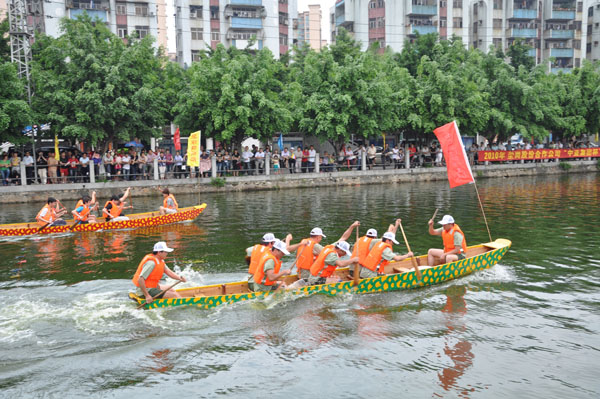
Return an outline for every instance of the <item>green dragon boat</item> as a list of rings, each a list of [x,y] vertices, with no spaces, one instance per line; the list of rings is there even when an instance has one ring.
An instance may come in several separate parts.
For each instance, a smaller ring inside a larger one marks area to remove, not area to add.
[[[187,288],[183,288],[176,290],[183,298],[171,299],[157,299],[149,304],[144,304],[145,299],[131,292],[128,296],[146,309],[183,306],[193,306],[205,309],[209,309],[222,305],[254,300],[280,294],[296,296],[307,296],[315,294],[323,294],[331,296],[350,293],[362,294],[414,289],[431,286],[462,277],[479,270],[487,269],[498,263],[503,257],[511,246],[511,241],[504,239],[496,239],[495,241],[468,247],[465,259],[449,263],[433,266],[418,266],[423,278],[418,280],[410,259],[397,262],[389,263],[385,268],[385,274],[376,277],[359,280],[357,285],[350,276],[348,267],[336,270],[335,275],[342,280],[339,282],[266,292],[253,292],[249,290],[246,281]],[[297,274],[285,277],[284,281],[289,285],[298,280]],[[425,264],[427,260],[427,255],[416,257],[418,264]]]

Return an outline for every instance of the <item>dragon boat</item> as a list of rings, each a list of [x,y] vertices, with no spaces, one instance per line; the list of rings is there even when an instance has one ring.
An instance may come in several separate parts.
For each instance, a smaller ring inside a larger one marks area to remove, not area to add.
[[[246,281],[187,288],[176,289],[182,298],[170,299],[157,299],[146,305],[144,298],[129,292],[129,297],[140,305],[144,304],[144,308],[148,309],[183,306],[194,306],[204,309],[209,309],[226,304],[230,304],[269,297],[275,295],[307,296],[315,294],[324,294],[330,296],[349,293],[363,294],[413,289],[431,286],[462,277],[477,271],[492,267],[500,261],[509,249],[512,242],[506,239],[496,239],[495,241],[468,247],[465,259],[434,266],[418,266],[422,276],[419,281],[410,259],[389,263],[385,268],[385,273],[376,277],[359,280],[357,285],[350,276],[349,267],[336,270],[335,275],[340,278],[340,282],[309,286],[292,289],[281,289],[269,292],[253,292],[249,290]],[[297,274],[285,277],[284,281],[289,285],[298,280]],[[417,264],[425,264],[427,260],[427,255],[417,257]]]
[[[177,213],[164,215],[161,216],[158,211],[133,214],[126,215],[130,220],[92,223],[88,224],[78,224],[73,220],[67,221],[67,225],[57,226],[40,227],[37,222],[0,225],[0,236],[9,237],[36,235],[45,235],[72,232],[91,232],[103,230],[135,229],[137,228],[157,226],[192,220],[199,216],[206,208],[207,204],[201,204],[196,206],[181,208]]]

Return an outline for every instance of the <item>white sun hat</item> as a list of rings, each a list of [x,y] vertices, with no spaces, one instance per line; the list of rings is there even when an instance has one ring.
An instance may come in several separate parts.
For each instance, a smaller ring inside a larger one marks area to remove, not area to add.
[[[387,232],[383,234],[382,238],[391,240],[394,244],[399,244],[399,243],[395,238],[395,234],[391,232]]]
[[[273,242],[274,242],[277,240],[274,235],[273,233],[265,233],[262,238],[262,242],[268,243]]]
[[[162,241],[160,242],[158,242],[154,245],[153,252],[163,252],[161,251],[168,252],[172,252],[174,249],[168,247],[166,243],[167,242]]]
[[[352,256],[352,254],[349,249],[351,249],[350,248],[349,244],[345,241],[338,241],[335,246],[337,248],[345,252],[347,256]]]
[[[367,231],[366,236],[369,237],[376,238],[377,236],[377,230],[372,228]]]
[[[287,250],[286,245],[283,241],[279,240],[277,240],[274,242],[273,249],[274,249],[280,250],[284,255],[288,255],[291,253]]]
[[[321,236],[325,238],[327,237],[323,234],[323,233],[322,229],[317,227],[316,227],[312,229],[310,233],[311,236]]]
[[[449,224],[451,224],[456,223],[451,215],[444,215],[442,219],[438,223],[442,225]]]

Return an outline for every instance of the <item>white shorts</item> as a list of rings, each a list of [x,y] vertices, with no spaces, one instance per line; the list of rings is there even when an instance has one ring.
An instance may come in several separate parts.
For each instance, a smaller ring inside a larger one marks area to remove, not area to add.
[[[173,214],[178,212],[177,209],[167,208],[163,208],[166,214]]]
[[[109,221],[113,222],[124,221],[131,220],[126,216],[119,216],[115,218],[113,218]]]

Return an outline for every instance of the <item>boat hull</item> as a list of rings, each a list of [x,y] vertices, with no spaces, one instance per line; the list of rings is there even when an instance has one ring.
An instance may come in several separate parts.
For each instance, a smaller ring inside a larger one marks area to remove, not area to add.
[[[330,296],[349,293],[363,294],[413,289],[431,286],[465,276],[479,270],[490,268],[499,262],[511,246],[511,241],[503,239],[499,239],[493,242],[469,248],[476,248],[485,246],[491,250],[465,259],[429,268],[421,269],[422,279],[418,281],[414,270],[409,272],[388,274],[361,280],[355,286],[353,281],[344,281],[335,283],[302,287],[294,290],[281,290],[273,292],[253,292],[224,295],[217,295],[179,298],[175,299],[158,299],[143,307],[147,309],[182,306],[194,306],[204,309],[209,309],[226,304],[230,304],[268,297],[274,295],[308,296],[315,294],[324,294]],[[246,282],[237,282],[228,284],[209,286],[217,288],[222,287],[225,291],[230,286],[233,290]],[[142,304],[144,299],[130,292],[130,298]],[[182,295],[188,290],[192,290],[196,288],[186,288],[178,290]]]
[[[71,229],[69,225],[59,226],[50,226],[45,228],[40,231],[40,226],[36,223],[28,223],[0,226],[0,236],[11,237],[34,235],[43,235],[64,233],[71,232],[91,232],[105,230],[133,229],[138,228],[165,225],[194,219],[202,213],[206,207],[206,203],[196,206],[183,208],[178,212],[174,214],[162,215],[157,215],[159,212],[150,212],[139,214],[127,215],[131,219],[126,221],[108,222],[101,222],[90,224],[81,224],[76,226]]]

